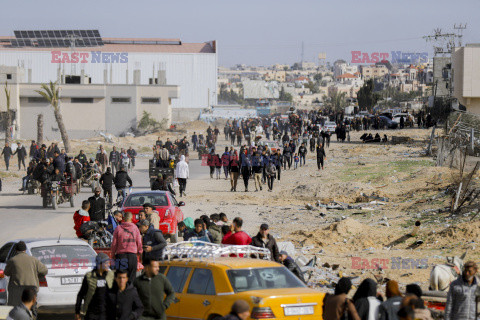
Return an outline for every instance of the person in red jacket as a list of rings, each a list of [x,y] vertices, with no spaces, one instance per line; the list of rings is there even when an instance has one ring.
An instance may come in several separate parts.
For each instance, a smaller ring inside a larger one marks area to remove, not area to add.
[[[142,240],[138,227],[132,222],[132,213],[127,211],[124,215],[124,221],[114,230],[113,239],[111,247],[112,256],[114,256],[116,260],[116,269],[127,270],[129,282],[133,283],[136,277],[137,263],[137,255],[143,253]]]
[[[80,228],[82,224],[88,221],[90,221],[90,217],[88,211],[90,207],[90,203],[87,199],[82,202],[82,208],[74,213],[73,219],[74,221],[74,229],[76,233],[77,237],[85,239],[87,238],[81,233]]]
[[[232,230],[225,235],[222,240],[222,244],[235,245],[250,245],[252,241],[251,237],[246,233],[247,232],[242,231],[243,219],[239,217],[237,217],[233,220],[232,229]]]

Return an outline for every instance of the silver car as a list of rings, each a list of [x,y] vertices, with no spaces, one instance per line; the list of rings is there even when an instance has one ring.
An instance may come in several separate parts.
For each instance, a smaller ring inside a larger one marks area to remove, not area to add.
[[[8,287],[8,277],[4,275],[4,270],[9,259],[16,255],[15,244],[20,241],[25,241],[27,248],[26,253],[39,259],[48,269],[48,274],[44,277],[40,277],[40,285],[38,295],[38,306],[40,311],[46,310],[51,311],[72,311],[76,301],[76,297],[79,290],[85,274],[93,269],[95,262],[96,253],[86,242],[79,239],[19,239],[7,243],[0,248],[0,305],[4,305],[7,303]]]

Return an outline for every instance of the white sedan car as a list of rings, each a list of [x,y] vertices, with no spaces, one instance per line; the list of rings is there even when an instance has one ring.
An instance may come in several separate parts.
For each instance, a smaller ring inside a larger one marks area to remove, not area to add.
[[[7,243],[0,248],[0,305],[7,303],[8,287],[8,277],[4,275],[4,270],[8,260],[16,255],[15,244],[22,240],[26,243],[27,249],[27,254],[35,257],[48,267],[48,274],[40,279],[40,285],[38,295],[38,306],[40,311],[46,310],[51,311],[72,311],[76,301],[76,297],[79,290],[85,274],[93,269],[95,262],[96,253],[86,242],[79,239],[20,239]]]

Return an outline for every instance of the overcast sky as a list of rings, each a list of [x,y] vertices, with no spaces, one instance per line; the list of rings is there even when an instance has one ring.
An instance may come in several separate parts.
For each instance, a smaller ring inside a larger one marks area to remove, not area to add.
[[[13,30],[68,29],[99,29],[103,37],[140,37],[179,38],[185,42],[201,42],[217,40],[219,46],[218,55],[219,65],[230,66],[235,64],[268,65],[279,63],[291,64],[301,60],[301,46],[304,41],[304,60],[314,62],[319,52],[327,52],[327,62],[341,58],[350,61],[353,49],[364,52],[390,52],[395,50],[432,53],[432,43],[428,43],[421,37],[432,33],[434,28],[440,27],[444,31],[451,32],[455,23],[468,23],[464,35],[464,43],[480,42],[480,0],[447,1],[443,0],[292,0],[162,0],[112,1],[102,0],[62,1],[40,0],[2,0],[2,14],[0,21],[0,35],[13,35]]]

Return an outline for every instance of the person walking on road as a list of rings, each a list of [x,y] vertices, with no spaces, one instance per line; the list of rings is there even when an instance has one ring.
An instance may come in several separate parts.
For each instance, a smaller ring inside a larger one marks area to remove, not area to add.
[[[107,290],[113,287],[114,279],[114,272],[110,270],[110,260],[107,254],[103,253],[99,253],[95,259],[96,264],[93,270],[89,272],[85,275],[79,292],[78,291],[75,307],[75,320],[81,320],[82,301],[83,303],[83,312],[85,315],[85,320],[106,320],[106,298]]]
[[[112,288],[107,291],[106,298],[106,320],[131,320],[140,319],[144,309],[141,301],[138,295],[137,290],[132,284],[128,282],[128,276],[126,270],[117,270],[115,273],[115,281]]]
[[[113,204],[113,200],[112,191],[114,176],[111,172],[111,168],[107,167],[106,171],[100,178],[99,182],[104,192],[104,195],[105,199],[108,199],[108,203],[111,205]]]
[[[134,169],[135,167],[135,161],[137,154],[136,150],[134,149],[130,146],[128,150],[127,151],[128,157],[130,158],[131,168]]]
[[[252,169],[252,163],[250,155],[247,154],[247,150],[246,152],[241,154],[241,173],[244,181],[245,191],[246,192],[248,192],[248,185],[249,179],[251,175]]]
[[[24,289],[30,287],[39,288],[39,276],[47,276],[48,270],[46,266],[36,258],[31,256],[26,253],[27,248],[25,242],[19,241],[15,246],[15,250],[17,251],[17,255],[10,259],[7,263],[4,272],[5,276],[10,276],[7,289],[8,295],[8,300],[7,304],[11,306],[16,306],[20,304],[22,295]]]
[[[30,287],[24,289],[22,293],[21,300],[22,302],[10,311],[6,319],[9,320],[34,320],[37,316],[35,308],[37,300],[37,289],[34,287]]]
[[[323,170],[324,168],[324,160],[326,159],[326,155],[325,150],[322,144],[318,144],[316,150],[317,160],[317,164],[318,170]]]
[[[280,262],[279,255],[279,249],[275,239],[272,235],[269,234],[269,228],[268,224],[264,223],[260,226],[259,233],[253,237],[251,245],[257,247],[263,248],[267,248],[271,253],[271,260],[273,261]]]
[[[115,145],[110,153],[109,158],[109,162],[112,169],[112,173],[114,174],[118,171],[120,164],[120,153],[117,151]]]
[[[137,267],[137,254],[142,254],[143,250],[141,236],[138,228],[132,221],[132,212],[126,212],[124,216],[124,221],[114,230],[113,239],[111,247],[112,256],[114,256],[116,260],[121,262],[119,268],[115,269],[126,269],[131,282],[135,278]]]
[[[97,152],[96,157],[95,161],[96,159],[99,163],[101,168],[101,173],[104,173],[106,168],[108,165],[108,156],[106,152],[103,147],[104,146],[100,146],[98,151]]]
[[[143,272],[140,276],[136,278],[133,284],[137,291],[144,308],[142,319],[149,320],[166,320],[166,311],[175,299],[175,293],[173,287],[167,277],[161,273],[159,273],[159,262],[151,259],[145,259],[143,262],[144,268]]]
[[[25,147],[19,142],[18,141],[16,151],[12,154],[14,155],[16,154],[18,159],[18,163],[19,171],[21,170],[21,165],[23,164],[24,171],[25,169],[26,171],[25,159],[27,156],[27,152]]]
[[[6,166],[6,170],[9,171],[9,168],[10,160],[13,155],[13,153],[11,148],[9,144],[10,143],[5,143],[5,146],[2,151],[1,155],[5,156],[4,157],[5,164]]]
[[[445,312],[445,320],[472,320],[476,319],[476,301],[479,288],[479,280],[476,276],[478,269],[477,264],[471,260],[464,264],[464,269],[462,275],[452,282],[448,291]]]
[[[276,167],[274,163],[275,162],[271,160],[268,164],[266,170],[267,180],[268,190],[270,193],[273,189],[273,183],[276,177]]]
[[[185,156],[181,154],[180,159],[179,163],[178,161],[175,171],[175,174],[179,184],[179,189],[180,197],[185,196],[186,196],[185,190],[186,190],[187,179],[189,178],[189,166],[185,160]]]
[[[229,191],[236,191],[240,168],[240,163],[238,157],[237,151],[235,149],[234,153],[229,162],[229,168],[231,184],[231,190]]]
[[[161,230],[155,229],[153,227],[148,220],[144,220],[139,222],[138,226],[141,234],[142,235],[143,251],[142,261],[146,259],[156,260],[158,261],[163,260],[163,250],[167,245],[166,241]]]
[[[96,186],[95,190],[94,195],[88,198],[88,200],[90,203],[89,216],[90,214],[90,220],[98,222],[102,221],[106,219],[105,214],[105,199],[101,197],[101,188]]]

